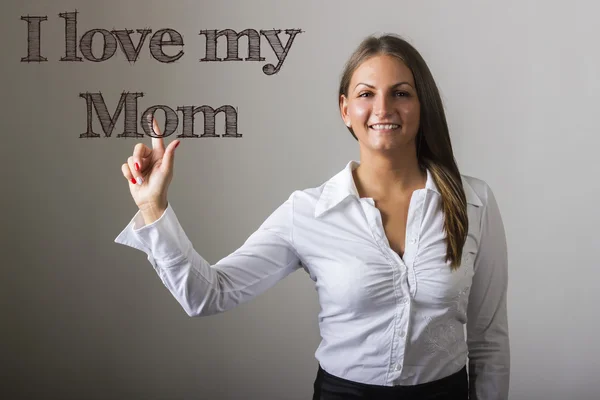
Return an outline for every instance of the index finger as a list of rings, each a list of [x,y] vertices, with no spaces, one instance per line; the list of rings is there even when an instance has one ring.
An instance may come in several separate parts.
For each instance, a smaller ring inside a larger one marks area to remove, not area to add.
[[[152,148],[164,151],[164,144],[162,134],[159,129],[158,124],[156,120],[153,116],[150,116],[151,120],[151,127],[153,131],[155,136],[153,136],[152,137]],[[154,137],[156,136],[160,136],[158,137]]]

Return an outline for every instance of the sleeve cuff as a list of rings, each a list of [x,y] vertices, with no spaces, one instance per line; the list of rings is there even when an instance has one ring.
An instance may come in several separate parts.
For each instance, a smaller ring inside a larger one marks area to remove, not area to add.
[[[115,243],[122,244],[142,251],[164,265],[169,264],[176,263],[187,256],[192,247],[190,242],[179,222],[170,203],[169,203],[166,210],[160,218],[146,226],[140,211],[136,213],[129,223],[119,235],[115,238]]]

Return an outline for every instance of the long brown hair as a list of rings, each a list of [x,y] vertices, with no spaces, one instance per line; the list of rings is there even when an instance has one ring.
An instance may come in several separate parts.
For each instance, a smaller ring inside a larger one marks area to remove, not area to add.
[[[349,85],[354,71],[365,61],[374,56],[383,54],[397,57],[411,70],[415,82],[417,95],[421,105],[419,130],[416,137],[418,162],[421,169],[428,169],[442,195],[442,206],[444,214],[444,230],[446,234],[447,252],[446,261],[451,260],[451,270],[457,269],[461,265],[462,252],[468,231],[467,203],[460,174],[454,157],[442,101],[435,81],[424,59],[416,49],[401,37],[391,34],[387,34],[379,37],[371,36],[365,38],[348,60],[340,80],[338,102],[342,95],[347,97]],[[357,139],[352,129],[348,128],[351,134]]]

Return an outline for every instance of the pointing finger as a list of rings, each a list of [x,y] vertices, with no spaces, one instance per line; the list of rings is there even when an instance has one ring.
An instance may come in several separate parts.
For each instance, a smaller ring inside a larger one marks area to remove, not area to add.
[[[173,169],[174,160],[174,156],[175,150],[180,143],[180,140],[175,140],[168,145],[164,156],[163,163],[169,170]]]
[[[161,150],[164,151],[164,144],[162,134],[158,126],[158,124],[156,120],[152,115],[151,118],[151,128],[154,134],[152,138],[152,145],[153,149]],[[155,136],[160,136],[158,137],[153,137]]]

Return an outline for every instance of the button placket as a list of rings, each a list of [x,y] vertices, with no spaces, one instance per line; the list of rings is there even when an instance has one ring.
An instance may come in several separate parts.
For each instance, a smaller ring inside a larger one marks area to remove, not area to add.
[[[394,291],[400,305],[409,303],[410,289],[410,285],[408,282],[409,269],[406,262],[391,248],[385,234],[381,220],[381,215],[373,204],[368,203],[374,208],[365,210],[374,239],[385,257],[394,269]],[[399,307],[395,316],[395,324],[394,335],[392,339],[392,359],[394,371],[398,372],[402,370],[407,333],[409,326],[409,316],[410,312],[404,307]],[[418,242],[418,236],[414,235],[412,241],[413,246]],[[407,247],[405,254],[412,251],[414,250]],[[403,343],[402,347],[399,343]]]

